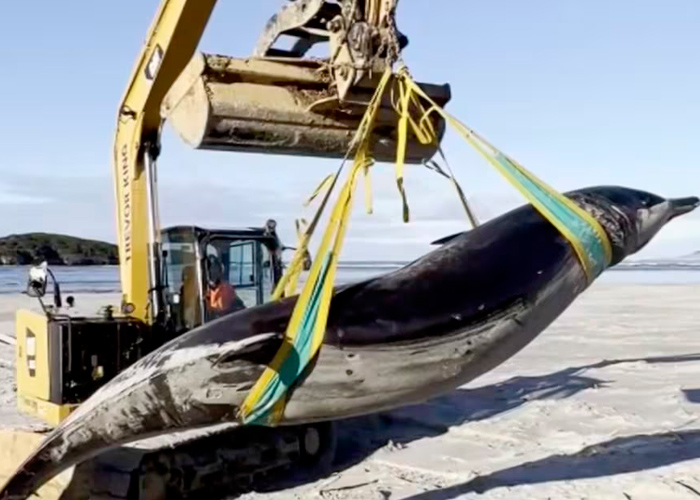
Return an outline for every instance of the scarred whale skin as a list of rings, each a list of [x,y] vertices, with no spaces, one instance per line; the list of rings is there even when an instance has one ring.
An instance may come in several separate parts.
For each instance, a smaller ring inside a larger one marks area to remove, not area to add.
[[[440,247],[397,271],[335,290],[324,344],[309,374],[292,392],[280,425],[298,424],[356,416],[425,401],[463,385],[512,357],[552,323],[587,287],[586,277],[569,243],[530,205],[523,205],[472,230],[443,239]],[[111,447],[170,432],[206,427],[234,421],[239,406],[278,348],[297,298],[293,297],[234,313],[191,331],[140,360],[101,388],[48,436],[36,452],[25,461],[0,492],[0,499],[24,499],[58,473]],[[596,187],[566,194],[600,221],[613,245],[613,266],[645,246],[668,221],[698,207],[698,198],[667,200],[646,192],[617,187]]]

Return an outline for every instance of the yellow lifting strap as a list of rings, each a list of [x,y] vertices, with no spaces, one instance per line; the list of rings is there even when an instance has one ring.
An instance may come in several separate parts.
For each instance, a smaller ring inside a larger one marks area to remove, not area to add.
[[[424,162],[425,166],[450,180],[458,196],[472,227],[477,227],[479,223],[470,206],[467,199],[452,170],[438,142],[437,135],[432,123],[428,118],[429,115],[415,93],[405,82],[406,75],[399,71],[398,77],[399,97],[392,95],[392,104],[399,116],[397,149],[396,172],[397,185],[402,198],[403,208],[403,222],[408,222],[410,218],[410,212],[404,187],[403,174],[407,141],[408,124],[419,141],[423,144],[437,144],[437,149],[450,174],[445,173],[433,160]],[[411,112],[412,106],[421,118],[418,123],[414,119]]]
[[[365,171],[369,162],[369,140],[381,97],[392,74],[388,69],[382,79],[356,134],[354,144],[359,144],[353,167],[334,207],[308,278],[294,307],[282,344],[271,363],[264,371],[251,390],[240,408],[239,417],[244,424],[265,425],[275,425],[282,415],[288,390],[299,378],[320,349],[324,336],[335,279],[335,273],[352,206],[352,196],[358,174]],[[325,183],[330,183],[322,204],[307,231],[293,258],[292,265],[296,269],[324,207],[342,169],[342,165],[330,182],[325,180],[311,197],[319,195]],[[289,273],[285,273],[274,295],[281,295],[291,279]]]
[[[299,379],[322,345],[330,306],[338,260],[349,220],[357,177],[362,172],[365,177],[365,190],[368,212],[372,211],[369,170],[373,163],[369,140],[380,100],[392,75],[392,70],[387,68],[359,126],[348,154],[357,146],[357,151],[351,171],[338,197],[307,280],[299,296],[285,333],[282,345],[251,390],[239,411],[239,417],[244,424],[275,425],[282,416],[289,390]],[[536,207],[538,211],[560,231],[572,245],[590,281],[610,263],[612,251],[607,235],[596,220],[570,200],[549,187],[512,159],[502,153],[437,105],[412,80],[406,68],[402,67],[396,76],[399,96],[392,96],[392,101],[399,116],[396,177],[403,204],[403,218],[407,223],[410,217],[403,180],[408,125],[423,144],[438,140],[429,117],[430,113],[437,112],[451,125]],[[308,244],[344,166],[344,160],[337,172],[325,178],[307,201],[306,206],[323,193],[323,199],[311,223],[303,232],[298,228],[300,242],[288,269],[272,294],[274,300],[294,294]],[[479,225],[445,158],[449,175],[434,163],[427,162],[425,166],[450,179],[473,226]],[[427,111],[417,97],[421,97],[432,106]],[[412,117],[412,106],[418,113],[418,122]]]
[[[500,151],[439,106],[413,81],[406,67],[402,66],[397,73],[400,82],[402,107],[398,110],[401,114],[399,130],[399,144],[405,144],[406,125],[409,113],[408,104],[411,100],[411,95],[416,94],[432,105],[427,111],[419,105],[423,115],[418,123],[414,125],[414,130],[431,132],[428,126],[430,113],[436,112],[458,131],[460,135],[502,174],[512,185],[516,187],[547,220],[554,225],[569,242],[577,255],[589,282],[601,273],[610,263],[612,256],[611,244],[607,235],[599,222],[572,201],[544,183],[521,165]],[[404,156],[397,153],[397,177],[403,197],[402,173]]]

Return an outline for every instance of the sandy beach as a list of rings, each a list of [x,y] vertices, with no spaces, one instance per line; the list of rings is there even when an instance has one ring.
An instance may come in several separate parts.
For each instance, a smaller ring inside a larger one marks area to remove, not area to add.
[[[700,307],[700,285],[636,285],[597,283],[525,350],[495,370],[451,394],[425,404],[369,418],[354,419],[342,425],[337,472],[324,480],[269,494],[251,493],[241,499],[389,499],[393,500],[512,499],[594,499],[598,500],[697,499],[700,495]],[[0,428],[35,425],[14,409],[13,347],[0,342]],[[24,296],[0,296],[0,333],[13,334],[14,309],[32,302]],[[87,311],[117,300],[117,295],[76,295],[78,305]]]

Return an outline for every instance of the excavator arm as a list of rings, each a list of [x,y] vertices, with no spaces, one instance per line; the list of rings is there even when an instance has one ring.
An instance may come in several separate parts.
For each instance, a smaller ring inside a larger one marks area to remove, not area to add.
[[[140,53],[119,110],[113,161],[124,312],[153,325],[162,313],[160,287],[160,239],[155,166],[160,147],[160,133],[166,119],[183,140],[195,148],[242,152],[343,158],[352,146],[352,139],[385,68],[395,62],[407,41],[396,29],[393,18],[398,0],[292,0],[269,20],[250,58],[238,59],[220,55],[194,54],[217,0],[162,0]],[[398,118],[388,97],[380,107],[372,141],[375,161],[394,161],[396,151]],[[419,163],[435,154],[438,144],[423,144],[409,132],[406,163]],[[450,99],[448,85],[423,85],[423,90],[442,106]],[[327,41],[330,54],[324,59],[306,57],[312,46]],[[283,36],[295,39],[291,49],[282,50],[273,46]],[[430,117],[441,141],[444,125],[440,117]]]
[[[330,46],[329,60],[333,77],[340,99],[346,99],[351,87],[360,83],[370,70],[381,73],[387,61],[394,62],[408,42],[406,37],[399,33],[395,25],[395,12],[399,0],[362,0],[330,2],[323,0],[298,0],[289,3],[277,14],[270,19],[252,54],[257,57],[283,57],[300,58],[305,56],[313,46],[319,43],[328,42]],[[290,50],[275,49],[273,45],[282,36],[291,38],[295,41]]]
[[[217,0],[164,0],[160,5],[138,58],[119,108],[113,156],[113,167],[115,179],[120,267],[123,296],[122,303],[132,315],[145,321],[153,322],[157,304],[149,308],[149,292],[157,282],[159,256],[157,252],[159,236],[156,193],[155,163],[160,145],[161,122],[160,107],[162,99],[194,54]]]

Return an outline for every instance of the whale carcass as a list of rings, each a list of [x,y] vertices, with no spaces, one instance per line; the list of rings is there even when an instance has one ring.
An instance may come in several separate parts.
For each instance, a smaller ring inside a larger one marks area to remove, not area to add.
[[[467,232],[442,239],[438,248],[395,272],[335,289],[323,347],[311,368],[290,394],[280,425],[290,425],[351,417],[421,402],[448,392],[492,369],[522,349],[553,322],[590,285],[568,241],[530,205],[524,205]],[[189,332],[143,358],[102,387],[46,438],[39,448],[21,466],[0,492],[0,499],[22,499],[58,473],[75,464],[118,445],[172,432],[236,422],[237,411],[246,395],[279,348],[296,296],[231,314]],[[594,187],[565,194],[599,221],[613,246],[611,267],[645,246],[669,221],[698,207],[700,198],[666,199],[647,192],[619,187]]]

